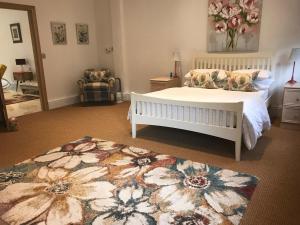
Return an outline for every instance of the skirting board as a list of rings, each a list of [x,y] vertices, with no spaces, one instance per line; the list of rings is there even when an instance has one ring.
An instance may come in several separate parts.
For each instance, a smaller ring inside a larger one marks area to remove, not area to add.
[[[79,100],[79,96],[77,95],[73,96],[62,98],[57,99],[49,100],[49,109],[54,109],[63,107],[75,104],[80,102]],[[130,94],[128,93],[123,93],[123,99],[121,99],[121,96],[118,92],[117,96],[118,102],[116,103],[120,103],[124,101],[130,101]]]
[[[71,96],[63,98],[56,99],[50,100],[49,101],[49,109],[61,108],[62,107],[75,104],[79,102],[79,96],[77,95],[73,96]]]

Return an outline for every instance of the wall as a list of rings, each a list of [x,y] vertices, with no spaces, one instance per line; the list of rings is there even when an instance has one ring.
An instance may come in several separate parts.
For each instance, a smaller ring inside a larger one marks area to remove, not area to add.
[[[113,59],[113,52],[107,53],[106,53],[105,49],[110,48],[113,46],[112,27],[111,21],[110,0],[96,0],[95,3],[96,26],[96,30],[98,46],[99,62],[99,66],[108,68],[112,69],[114,68]]]
[[[125,85],[124,90],[126,92],[134,91],[143,92],[149,91],[149,78],[159,75],[167,75],[172,69],[171,53],[175,50],[180,50],[182,58],[183,73],[187,72],[191,67],[192,58],[195,51],[206,51],[207,45],[207,0],[126,0],[112,0],[111,5],[113,33],[114,36],[113,41],[115,52],[122,53],[122,59],[113,60],[115,67],[121,68],[120,74],[128,81]],[[260,38],[260,46],[259,51],[264,52],[273,52],[274,56],[275,75],[276,83],[274,86],[275,92],[272,105],[275,109],[280,107],[282,100],[282,85],[290,78],[291,70],[291,65],[288,64],[288,57],[292,47],[300,47],[300,13],[299,15],[300,4],[300,0],[287,0],[283,2],[280,0],[263,0],[262,20]],[[296,72],[299,81],[300,79],[300,61]]]
[[[5,0],[5,2],[33,5],[36,7],[38,26],[42,52],[46,54],[46,59],[43,60],[46,84],[47,91],[50,108],[58,107],[76,102],[78,99],[78,88],[76,82],[81,76],[84,69],[98,66],[99,61],[98,52],[98,46],[96,38],[95,0],[50,0]],[[50,27],[50,21],[65,22],[67,27],[67,45],[53,45]],[[77,45],[75,27],[75,23],[89,23],[90,45]]]
[[[6,65],[7,69],[4,78],[9,80],[12,85],[16,83],[13,78],[13,72],[18,70],[18,69],[15,63],[15,59],[20,58],[25,58],[32,70],[35,74],[35,66],[31,39],[28,19],[28,15],[26,11],[9,10],[5,9],[0,9],[0,47],[2,54],[0,54],[0,62]],[[20,23],[21,31],[23,42],[21,43],[13,43],[11,35],[10,24],[14,23]]]

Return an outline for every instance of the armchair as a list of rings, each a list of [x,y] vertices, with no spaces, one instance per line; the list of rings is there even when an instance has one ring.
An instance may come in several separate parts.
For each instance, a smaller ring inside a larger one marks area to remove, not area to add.
[[[80,94],[80,101],[83,102],[101,102],[105,101],[112,102],[116,102],[117,98],[116,94],[117,92],[121,87],[120,79],[119,78],[115,78],[112,73],[105,69],[99,70],[91,69],[87,69],[84,73],[83,77],[77,82],[79,86],[80,91],[79,96]]]

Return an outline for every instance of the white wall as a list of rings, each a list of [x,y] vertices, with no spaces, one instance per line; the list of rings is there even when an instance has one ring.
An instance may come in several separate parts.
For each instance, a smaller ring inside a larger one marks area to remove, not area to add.
[[[115,67],[121,68],[120,74],[128,81],[125,85],[124,90],[126,92],[132,91],[143,92],[149,91],[149,78],[159,75],[167,75],[172,69],[171,55],[173,51],[177,49],[181,52],[183,68],[183,73],[187,72],[191,67],[192,58],[194,51],[206,51],[207,47],[207,0],[112,0],[111,5],[113,33],[114,37],[113,42],[115,49],[114,54],[122,52],[122,59],[113,60]],[[262,20],[260,38],[260,45],[259,52],[272,51],[274,55],[275,74],[276,84],[275,83],[276,93],[273,99],[273,107],[280,107],[282,100],[282,85],[290,78],[291,68],[287,63],[287,59],[292,47],[300,47],[300,13],[299,15],[300,4],[299,0],[263,0]],[[300,61],[296,72],[298,80],[300,81]]]
[[[98,46],[99,60],[99,66],[104,67],[111,69],[115,68],[114,67],[113,62],[113,52],[109,53],[106,53],[105,49],[113,47],[112,30],[111,17],[110,4],[110,0],[96,0],[95,3],[96,25],[96,30]]]
[[[16,67],[15,59],[20,58],[25,58],[33,73],[35,73],[35,66],[31,39],[29,26],[28,15],[26,11],[10,10],[4,9],[0,9],[0,47],[1,51],[0,58],[0,63],[4,64],[8,67],[5,73],[4,78],[8,79],[12,84],[16,83],[13,78],[13,72],[18,70],[17,65]],[[23,42],[21,43],[13,43],[10,28],[10,24],[14,23],[20,23],[21,31]]]
[[[57,107],[75,102],[77,100],[78,92],[78,88],[76,82],[80,77],[84,69],[97,66],[99,61],[98,56],[98,46],[96,38],[96,29],[95,4],[95,0],[25,0],[4,0],[7,2],[31,5],[36,6],[36,9],[41,46],[42,52],[46,54],[46,59],[43,60],[47,91],[50,108]],[[52,21],[65,22],[67,27],[67,45],[53,45],[50,27],[50,22]],[[90,45],[77,45],[75,27],[75,23],[89,23]]]

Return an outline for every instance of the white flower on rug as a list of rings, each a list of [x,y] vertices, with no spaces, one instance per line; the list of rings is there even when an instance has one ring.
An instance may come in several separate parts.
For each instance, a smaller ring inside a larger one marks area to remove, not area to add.
[[[187,213],[178,213],[172,212],[164,213],[160,215],[158,225],[165,225],[184,224],[207,225],[216,225],[229,224],[224,222],[227,220],[223,217],[225,216],[220,215],[210,208],[205,207],[203,206],[198,207],[200,208],[195,209],[195,211]]]
[[[105,225],[109,224],[120,225],[137,225],[139,224],[148,225],[156,224],[155,219],[148,214],[154,214],[157,210],[157,206],[151,205],[148,201],[148,197],[143,194],[145,190],[141,187],[135,186],[128,186],[123,188],[117,193],[117,197],[105,198],[98,199],[90,202],[90,205],[93,210],[100,212],[101,215],[94,220],[93,225]]]
[[[93,138],[92,141],[95,141],[97,145],[97,147],[99,150],[106,151],[113,151],[117,150],[118,151],[126,146],[127,145],[119,144],[118,144],[115,142],[103,140],[101,139]]]
[[[56,148],[50,151],[46,154],[35,158],[34,161],[39,162],[52,162],[47,166],[54,168],[62,167],[66,169],[70,169],[74,168],[80,164],[81,162],[88,163],[95,163],[99,162],[100,159],[98,158],[99,154],[90,152],[96,148],[96,143],[92,142],[87,142],[81,143],[76,145],[75,142],[64,146]]]
[[[105,199],[113,196],[112,192],[116,187],[109,182],[105,181],[91,181],[107,174],[108,172],[106,167],[89,167],[72,172],[60,168],[54,169],[50,169],[46,167],[43,167],[39,169],[37,177],[34,181],[36,183],[20,183],[12,184],[8,186],[0,192],[0,204],[13,204],[13,206],[1,216],[1,219],[9,224],[24,224],[42,215],[46,215],[44,223],[48,225],[67,224],[78,224],[83,222],[83,209],[84,205],[80,201],[93,200],[91,199],[101,198]],[[36,221],[40,222],[44,221]]]
[[[156,167],[165,166],[165,165],[175,163],[176,159],[173,157],[168,155],[156,154],[148,150],[140,148],[132,147],[128,147],[123,149],[122,148],[122,152],[126,154],[124,157],[115,161],[110,163],[111,165],[120,166],[129,166],[129,168],[126,168],[121,171],[116,177],[117,178],[124,178],[137,174],[141,174]]]
[[[237,173],[237,172],[210,167],[204,164],[194,162],[187,160],[178,160],[177,164],[175,169],[172,169],[161,167],[154,169],[144,174],[144,182],[147,184],[154,184],[160,186],[160,189],[157,191],[155,201],[158,202],[165,202],[162,205],[163,210],[168,211],[173,211],[177,212],[184,211],[194,211],[206,201],[217,213],[221,213],[228,216],[237,214],[241,210],[245,209],[247,202],[247,198],[239,194],[236,190],[240,189],[239,192],[252,192],[251,188],[244,190],[242,188],[247,186],[247,183],[251,181],[251,177]]]

